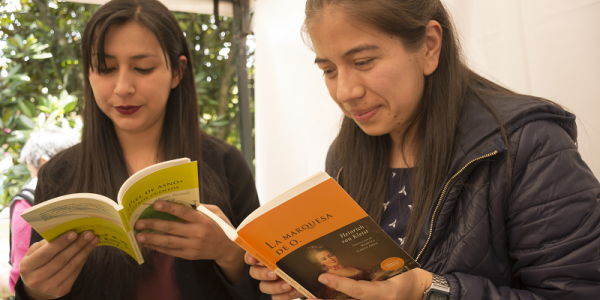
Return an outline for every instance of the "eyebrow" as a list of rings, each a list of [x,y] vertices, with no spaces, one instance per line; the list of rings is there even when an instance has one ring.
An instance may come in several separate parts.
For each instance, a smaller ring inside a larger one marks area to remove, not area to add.
[[[380,49],[380,47],[376,45],[364,44],[351,49],[342,55],[342,59],[343,58],[353,54],[358,53],[363,51]],[[328,59],[320,58],[317,57],[314,62],[315,64],[323,62],[329,62],[329,60]]]
[[[132,59],[141,59],[151,57],[155,57],[158,55],[150,54],[138,54],[140,55],[136,55],[129,58]],[[108,58],[117,58],[113,55],[105,54],[105,57]]]

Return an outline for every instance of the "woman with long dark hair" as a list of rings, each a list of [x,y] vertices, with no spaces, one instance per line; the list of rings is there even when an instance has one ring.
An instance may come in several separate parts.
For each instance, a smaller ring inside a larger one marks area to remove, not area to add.
[[[553,103],[533,96],[519,95],[481,77],[466,66],[449,15],[440,0],[307,0],[304,28],[306,39],[316,54],[315,64],[321,69],[330,95],[345,115],[340,131],[329,152],[326,169],[390,236],[420,263],[421,267],[381,282],[357,281],[327,273],[318,278],[323,284],[359,299],[591,299],[600,293],[600,184],[577,152],[575,116]],[[272,299],[291,299],[300,295],[247,255],[251,276],[261,280],[261,291],[274,295]]]
[[[83,192],[100,194],[116,200],[119,188],[127,178],[139,170],[159,162],[184,157],[198,162],[201,203],[235,226],[259,205],[252,175],[244,159],[236,148],[201,132],[199,125],[199,110],[189,49],[184,35],[172,13],[157,0],[113,0],[101,6],[86,26],[82,45],[85,85],[82,143],[60,153],[40,170],[35,199],[37,203],[62,195]],[[49,243],[34,234],[33,243],[21,264],[21,276],[16,288],[17,299],[255,299],[260,297],[258,282],[250,278],[243,260],[243,250],[228,239],[214,223],[192,208],[157,200],[154,206],[156,210],[171,213],[187,222],[145,219],[137,222],[134,228],[156,230],[164,234],[138,233],[135,238],[142,244],[145,263],[141,265],[122,251],[111,247],[93,247],[99,242],[92,232],[77,234],[69,232]]]

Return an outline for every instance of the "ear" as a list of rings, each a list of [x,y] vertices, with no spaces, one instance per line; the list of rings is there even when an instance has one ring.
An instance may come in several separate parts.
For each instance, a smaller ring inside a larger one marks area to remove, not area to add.
[[[179,58],[179,68],[178,72],[174,72],[174,76],[173,76],[171,85],[171,89],[173,89],[178,86],[183,75],[186,67],[187,65],[187,58],[183,55],[182,54]]]
[[[427,25],[426,30],[425,46],[423,72],[426,77],[431,74],[436,70],[439,63],[439,58],[441,50],[443,30],[441,26],[438,22],[434,20],[430,20]]]
[[[40,159],[39,160],[39,167],[40,167],[47,162],[48,162],[49,158],[48,155],[42,155]]]

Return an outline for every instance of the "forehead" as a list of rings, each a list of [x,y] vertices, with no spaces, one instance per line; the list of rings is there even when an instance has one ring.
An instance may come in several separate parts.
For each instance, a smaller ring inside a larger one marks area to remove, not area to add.
[[[105,35],[104,42],[104,51],[106,55],[135,55],[141,52],[145,52],[157,55],[162,53],[162,48],[158,40],[152,31],[143,25],[135,21],[129,21],[123,24],[115,24],[110,26]]]
[[[324,250],[319,252],[315,255],[318,257],[324,257],[329,255],[330,253],[331,255],[331,252],[327,250]]]
[[[333,11],[326,11],[315,17],[308,26],[308,31],[315,51],[318,57],[323,56],[340,56],[357,47],[367,45],[373,45],[383,49],[389,43],[397,44],[398,40],[372,25],[349,19],[344,13]]]

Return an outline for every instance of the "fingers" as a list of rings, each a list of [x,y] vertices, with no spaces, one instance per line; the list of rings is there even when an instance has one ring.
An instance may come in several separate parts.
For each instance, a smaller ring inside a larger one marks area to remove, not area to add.
[[[189,228],[185,223],[175,221],[156,219],[144,219],[137,221],[135,225],[135,229],[142,230],[149,229],[166,233],[173,235],[181,236],[185,236]]]
[[[251,255],[246,252],[244,259],[247,264],[251,265],[249,272],[249,275],[253,278],[261,281],[259,287],[262,292],[266,294],[271,294],[273,300],[282,300],[295,299],[303,296],[294,289],[286,282],[278,278],[278,276],[272,271],[266,267]]]
[[[50,244],[45,240],[39,242],[34,244],[29,250],[25,256],[35,255],[35,259],[29,260],[31,264],[26,267],[36,269],[44,265],[54,257],[61,251],[66,247],[72,243],[77,237],[76,233],[72,231],[65,233],[54,240]]]
[[[158,250],[160,250],[155,248],[181,249],[191,247],[190,242],[188,239],[174,235],[168,235],[148,233],[138,233],[135,237],[138,242],[144,244],[144,246]]]
[[[205,207],[216,215],[220,217],[222,219],[232,227],[234,227],[228,218],[227,218],[219,207],[215,205],[205,205],[207,204],[203,205]]]
[[[385,299],[381,293],[382,289],[381,286],[381,282],[358,281],[343,277],[331,274],[323,274],[319,276],[318,281],[331,288],[341,292],[353,298],[358,299],[366,299],[367,297],[370,299]]]
[[[198,222],[199,213],[195,210],[191,208],[181,204],[168,202],[164,201],[156,201],[154,204],[154,209],[158,211],[166,212],[182,219],[189,222]]]
[[[34,298],[45,299],[56,298],[69,292],[74,282],[84,265],[87,258],[99,241],[92,232],[87,231],[80,234],[78,238],[76,232],[68,232],[51,242],[42,241],[33,245],[20,263],[20,272],[27,293]]]
[[[286,282],[282,280],[278,280],[276,281],[261,281],[259,287],[263,293],[272,295],[272,300],[284,300],[295,299],[303,296],[301,293],[294,289]]]
[[[267,268],[263,266],[259,266],[255,265],[250,267],[249,274],[252,278],[259,280],[266,281],[270,281],[277,280],[278,278],[276,274],[274,272]]]
[[[247,264],[252,266],[255,265],[260,266],[264,266],[264,265],[250,254],[247,251],[244,256],[244,260],[246,263]]]
[[[56,274],[58,278],[65,278],[61,284],[71,287],[77,277],[81,271],[88,257],[92,251],[99,242],[99,238],[95,236],[90,232],[86,232],[83,239],[89,242],[84,245],[79,251],[75,253],[72,257]]]
[[[93,233],[89,231],[79,234],[79,238],[73,231],[73,235],[78,238],[72,243],[65,248],[59,248],[52,242],[48,243],[49,247],[54,247],[53,251],[57,249],[60,250],[54,256],[47,264],[42,267],[49,274],[53,274],[65,267],[68,269],[74,270],[73,260],[82,249],[86,247],[95,237]],[[86,259],[89,252],[85,255]],[[93,249],[93,245],[90,250]]]

